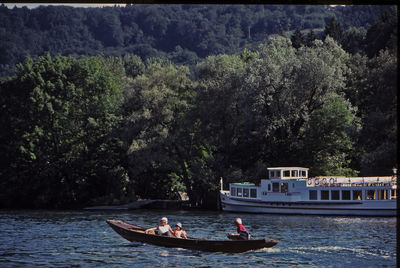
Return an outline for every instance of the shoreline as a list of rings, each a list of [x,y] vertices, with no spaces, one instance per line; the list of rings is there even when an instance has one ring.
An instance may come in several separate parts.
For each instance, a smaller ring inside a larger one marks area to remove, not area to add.
[[[83,210],[124,210],[147,209],[186,209],[191,208],[188,201],[176,200],[140,200],[129,203],[120,205],[108,205],[92,206],[83,208]]]

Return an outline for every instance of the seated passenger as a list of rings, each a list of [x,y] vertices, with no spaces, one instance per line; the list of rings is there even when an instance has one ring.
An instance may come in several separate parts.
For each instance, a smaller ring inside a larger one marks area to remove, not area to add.
[[[187,239],[186,233],[187,232],[182,229],[182,225],[179,221],[176,225],[176,228],[174,232],[175,237]]]
[[[162,217],[160,221],[161,224],[159,226],[147,229],[145,231],[146,234],[154,234],[173,237],[174,235],[174,233],[171,228],[169,224],[168,226],[168,220],[166,217]]]
[[[250,235],[242,224],[242,220],[240,218],[236,218],[234,222],[234,223],[237,227],[237,233],[230,233],[228,234],[228,238],[232,240],[248,240],[250,239]]]

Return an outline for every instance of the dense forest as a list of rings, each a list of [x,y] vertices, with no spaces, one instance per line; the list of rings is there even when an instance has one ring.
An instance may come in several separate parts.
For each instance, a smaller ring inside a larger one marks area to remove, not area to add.
[[[210,200],[215,199],[220,177],[225,178],[225,183],[242,180],[256,182],[266,177],[266,168],[272,166],[309,166],[312,175],[390,175],[397,161],[397,8],[392,6],[355,6],[335,7],[323,6],[163,5],[132,5],[102,8],[42,7],[30,10],[26,8],[7,9],[3,4],[0,8],[0,115],[0,144],[2,156],[0,162],[0,207],[67,208],[132,201],[138,198],[158,198],[175,199],[178,191],[185,191],[194,206],[208,206]]]
[[[143,60],[153,57],[166,58],[177,64],[193,66],[201,59],[211,55],[240,53],[244,48],[254,50],[268,39],[270,34],[280,34],[290,37],[297,28],[303,30],[307,35],[312,29],[315,36],[321,39],[325,28],[333,17],[341,23],[343,39],[343,43],[349,44],[350,48],[362,39],[378,15],[389,8],[388,6],[358,6],[334,7],[319,5],[309,6],[301,5],[130,5],[123,7],[87,8],[76,8],[64,6],[42,6],[35,9],[21,8],[10,9],[3,5],[0,8],[0,76],[7,76],[12,74],[15,64],[23,61],[27,55],[35,57],[49,53],[53,56],[58,55],[71,56],[90,55],[119,56],[127,54],[136,54]],[[371,45],[374,40],[369,40]]]

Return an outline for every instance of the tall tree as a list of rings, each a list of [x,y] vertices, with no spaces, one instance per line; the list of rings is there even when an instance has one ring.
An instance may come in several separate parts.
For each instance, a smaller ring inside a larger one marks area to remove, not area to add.
[[[201,124],[201,135],[204,139],[204,144],[211,146],[212,154],[219,162],[219,169],[215,170],[219,176],[225,176],[224,169],[228,170],[230,165],[236,165],[242,162],[242,158],[238,147],[240,127],[241,123],[239,102],[242,94],[240,85],[247,59],[236,56],[220,55],[207,58],[196,66],[196,77],[199,82],[197,88],[196,108]]]
[[[354,149],[354,139],[358,132],[360,127],[360,123],[356,117],[355,110],[348,101],[341,96],[334,93],[327,97],[326,102],[319,108],[315,112],[310,115],[310,119],[307,123],[306,129],[302,143],[304,155],[308,155],[306,165],[313,167],[311,172],[314,176],[325,175],[334,175],[356,176],[358,172],[354,170],[351,163]]]
[[[188,106],[188,99],[187,90],[189,83],[187,67],[178,67],[167,61],[159,59],[150,59],[146,61],[144,73],[137,76],[126,85],[127,99],[125,105],[125,139],[129,156],[130,167],[129,171],[134,180],[135,186],[139,195],[143,197],[158,198],[162,197],[169,198],[174,195],[174,186],[169,176],[177,176],[182,183],[189,185],[186,166],[184,162],[187,158],[182,154],[186,151],[180,147],[183,142],[179,137],[180,120]],[[188,193],[191,198],[190,187]]]
[[[352,54],[359,53],[363,53],[364,49],[366,33],[366,30],[362,27],[359,28],[351,27],[344,33],[344,36],[342,42],[342,47],[348,52]]]
[[[334,39],[337,43],[341,44],[342,41],[344,36],[344,31],[341,24],[337,21],[335,17],[332,17],[329,21],[325,28],[324,34],[324,38],[326,38],[328,36],[329,36]]]
[[[305,39],[305,44],[306,46],[311,47],[313,43],[317,38],[313,29],[312,28],[306,36]]]
[[[313,117],[326,103],[330,101],[329,97],[335,92],[339,93],[343,90],[345,78],[347,54],[329,37],[323,42],[316,42],[312,48],[304,48],[295,53],[285,39],[277,39],[261,49],[259,59],[250,64],[243,86],[245,90],[244,106],[247,114],[245,122],[250,126],[251,134],[259,149],[262,153],[262,161],[268,165],[291,165],[306,164],[313,168],[325,171],[328,166],[339,165],[342,169],[336,169],[337,174],[347,172],[344,168],[348,166],[346,158],[342,158],[340,165],[331,163],[335,159],[323,158],[324,163],[315,163],[310,159],[314,156],[305,153],[304,141],[309,133],[308,128],[314,127],[310,123],[311,118],[318,118],[318,120],[327,120],[322,117]],[[322,141],[316,145],[319,149],[323,149],[325,145]],[[341,153],[348,154],[348,147],[343,146]],[[329,112],[321,114],[328,117]],[[329,128],[324,128],[324,131],[329,131]],[[340,140],[340,134],[335,138]],[[327,133],[323,135],[331,135]]]
[[[305,41],[305,38],[299,28],[296,28],[296,29],[291,38],[292,43],[293,47],[297,49],[304,45]]]
[[[59,56],[52,58],[48,55],[35,60],[28,58],[24,64],[19,65],[17,74],[1,84],[1,123],[3,127],[0,136],[3,155],[1,162],[1,186],[3,197],[1,201],[10,206],[35,207],[56,207],[81,206],[87,204],[95,199],[111,197],[122,198],[127,181],[127,174],[122,166],[123,152],[116,130],[121,120],[119,109],[122,99],[120,90],[121,74],[113,72],[102,58],[83,58],[79,60]]]
[[[366,52],[369,57],[372,57],[378,55],[380,50],[388,49],[391,53],[396,54],[397,52],[397,47],[398,39],[397,41],[398,18],[398,14],[397,7],[393,7],[388,10],[382,13],[375,21],[368,30],[365,41],[366,45]]]
[[[364,78],[363,82],[363,86],[359,91],[359,95],[360,103],[358,107],[361,111],[362,123],[363,127],[360,134],[360,145],[361,151],[360,167],[363,175],[386,175],[391,174],[391,169],[397,165],[397,111],[397,90],[398,86],[397,81],[397,57],[387,51],[381,51],[378,57],[371,59],[368,63],[368,72]]]

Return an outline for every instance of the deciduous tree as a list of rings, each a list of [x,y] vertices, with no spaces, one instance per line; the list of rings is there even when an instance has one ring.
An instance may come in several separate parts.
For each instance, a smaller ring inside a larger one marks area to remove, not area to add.
[[[101,197],[112,196],[122,198],[125,193],[127,182],[127,175],[122,165],[123,157],[122,148],[116,130],[121,120],[119,109],[122,99],[120,88],[121,78],[110,69],[105,60],[99,57],[76,59],[58,56],[53,58],[48,55],[34,60],[29,58],[19,66],[15,76],[1,84],[1,120],[2,128],[0,137],[3,155],[1,162],[1,183],[2,195],[1,202],[10,206],[41,207],[60,207],[81,206]]]

